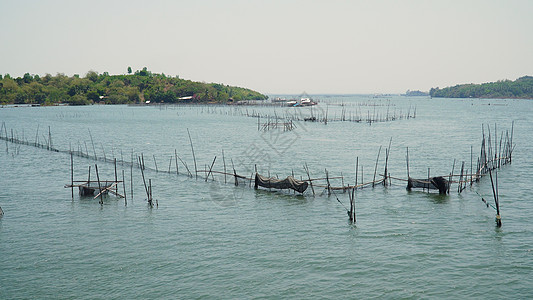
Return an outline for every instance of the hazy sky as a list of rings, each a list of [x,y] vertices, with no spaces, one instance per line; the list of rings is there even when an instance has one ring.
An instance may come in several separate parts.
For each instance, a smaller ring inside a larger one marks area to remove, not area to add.
[[[40,75],[61,73],[85,75],[89,70],[119,74],[125,73],[129,65],[135,70],[145,66],[151,71],[198,81],[215,82],[246,87],[265,93],[399,93],[408,90],[425,90],[463,83],[479,83],[533,75],[533,0],[503,0],[367,1],[220,0],[130,1],[99,0],[83,1],[51,1],[0,0],[0,73],[21,76],[27,72]]]

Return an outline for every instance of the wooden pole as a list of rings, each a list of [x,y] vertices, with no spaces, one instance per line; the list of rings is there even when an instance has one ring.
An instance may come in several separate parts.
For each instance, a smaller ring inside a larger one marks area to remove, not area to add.
[[[152,194],[152,190],[151,179],[149,179],[148,194],[148,202],[151,208],[152,206],[153,208]]]
[[[512,156],[511,156],[513,152],[513,140],[514,124],[514,120],[513,123],[511,125],[511,138],[509,154],[509,163],[512,163]]]
[[[39,125],[38,123],[37,131],[36,132],[35,145],[37,148],[38,144],[38,135],[39,129]],[[7,130],[6,132],[6,140],[7,138]],[[5,127],[4,128],[5,130]],[[7,142],[6,143],[7,145]]]
[[[186,163],[178,156],[178,158],[182,163],[186,169],[189,175],[187,176],[190,176],[192,178],[193,176],[188,167]]]
[[[158,168],[156,160],[155,155],[153,155],[154,163],[155,164],[156,172],[158,172]]]
[[[132,152],[131,158],[130,173],[130,193],[132,201],[133,203],[133,149]]]
[[[107,161],[106,154],[105,155],[105,150],[102,143],[101,144],[102,150],[104,157],[104,161]]]
[[[452,169],[452,173],[451,171],[449,179],[448,187],[447,191],[449,195],[449,193],[451,185],[451,180],[453,175],[454,177],[454,171],[456,159],[455,161],[455,158],[453,164]]]
[[[141,172],[144,185],[146,194],[147,194],[147,198],[149,198],[149,193],[147,185],[145,180],[144,171],[143,167],[141,167]],[[141,165],[142,166],[141,162],[141,158],[139,158],[139,162]]]
[[[407,178],[411,177],[410,176],[409,171],[409,157],[408,146],[406,152],[406,156],[407,172]]]
[[[429,183],[430,181],[430,168],[428,168],[428,177],[427,181],[428,181],[427,188],[428,194],[430,190],[429,184],[431,183]]]
[[[116,158],[114,158],[114,168],[115,180],[115,184],[118,181],[117,170]],[[116,185],[115,188],[116,193],[118,193],[118,185]]]
[[[354,189],[357,185],[358,180],[358,157],[356,157],[356,161],[355,176],[355,184]]]
[[[310,175],[309,169],[307,165],[307,163],[305,163],[304,168],[305,169],[308,176],[308,177],[312,191],[313,195],[313,197],[315,197],[315,193],[312,182]]]
[[[51,127],[49,126],[48,125],[49,129],[49,140],[48,138],[49,142],[49,149],[52,149],[53,147],[51,133]]]
[[[392,136],[390,139],[388,148],[386,150],[386,157],[385,168],[384,177],[385,175],[384,181],[384,185],[387,185],[387,181],[388,169],[388,160],[390,152],[391,143],[392,141]]]
[[[95,160],[97,160],[97,157],[94,143],[90,129],[88,129],[88,130],[90,137],[93,149],[94,155]]]
[[[331,195],[331,187],[329,179],[329,175],[327,169],[325,169],[326,178],[327,184],[328,196]]]
[[[95,168],[97,177],[98,184],[100,196],[100,202],[99,202],[102,206],[103,204],[103,195],[100,181],[99,176],[98,167],[97,169],[97,164],[95,164]]]
[[[372,184],[372,188],[373,186],[374,188],[376,176],[378,163],[380,154],[382,147],[383,146],[380,146],[377,157],[375,166],[375,170]]]
[[[189,138],[192,151],[193,158],[195,167],[195,175],[196,179],[198,178],[198,174],[196,161],[195,156],[192,140],[190,134],[189,130],[187,127],[188,136]]]
[[[176,174],[179,175],[178,162],[177,150],[175,148],[175,156],[176,170]]]
[[[225,161],[224,150],[222,149],[223,160],[224,170],[224,180],[225,184],[227,183],[226,180],[226,166]]]
[[[87,183],[89,186],[90,182],[91,170],[91,166],[89,166],[88,178]]]
[[[489,173],[491,181],[492,189],[497,211],[496,220],[497,227],[501,227],[502,225],[499,208],[499,203],[498,198],[497,189],[495,189],[494,183],[491,170],[489,168]]]
[[[74,196],[73,177],[73,154],[74,153],[70,152],[71,171],[71,192],[72,200]]]
[[[234,175],[235,185],[236,186],[238,186],[238,179],[234,165],[232,158],[231,161]]]
[[[207,175],[205,179],[205,182],[207,182],[208,178],[212,171],[212,169],[214,165],[216,160],[216,156],[215,156],[211,166]]]
[[[127,206],[127,197],[126,192],[125,177],[125,173],[123,169],[122,172],[122,178],[123,188],[124,198],[125,206]]]

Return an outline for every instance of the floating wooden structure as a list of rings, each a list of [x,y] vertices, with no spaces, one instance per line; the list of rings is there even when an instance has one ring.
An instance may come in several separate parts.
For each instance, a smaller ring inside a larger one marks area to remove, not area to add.
[[[407,189],[410,190],[413,188],[434,189],[438,190],[440,194],[446,194],[449,190],[450,182],[441,176],[434,177],[427,179],[416,179],[409,177],[408,180]]]
[[[103,181],[74,181],[74,184],[69,184],[65,185],[65,188],[79,188],[79,196],[94,196],[95,199],[101,195],[105,195],[111,193],[121,198],[125,196],[115,192],[116,186],[124,181],[113,181],[105,180]],[[95,194],[96,191],[98,191],[96,195]]]
[[[257,189],[259,187],[279,189],[291,189],[299,193],[304,193],[308,186],[308,184],[306,181],[301,181],[294,178],[293,176],[289,176],[281,180],[276,178],[270,177],[265,177],[257,173],[255,175],[255,183],[254,188]]]

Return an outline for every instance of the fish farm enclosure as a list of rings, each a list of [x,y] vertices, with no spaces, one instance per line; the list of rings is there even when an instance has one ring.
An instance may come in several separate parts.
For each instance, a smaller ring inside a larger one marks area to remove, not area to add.
[[[483,298],[487,297],[526,298],[533,296],[533,210],[530,203],[533,143],[533,107],[530,100],[454,99],[394,96],[379,98],[355,95],[322,95],[315,106],[235,105],[61,106],[50,107],[8,106],[0,108],[0,265],[0,299],[53,298],[312,298],[378,297],[383,298]]]

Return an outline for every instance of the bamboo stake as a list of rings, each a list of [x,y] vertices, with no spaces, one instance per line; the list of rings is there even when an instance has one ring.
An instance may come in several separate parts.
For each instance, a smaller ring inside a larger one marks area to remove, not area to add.
[[[38,123],[37,131],[36,132],[35,145],[37,148],[38,144],[38,135],[39,129],[39,125]],[[7,130],[6,132],[6,140],[7,138]]]
[[[73,200],[74,196],[74,193],[73,188],[74,190],[73,183],[73,155],[71,151],[70,154],[71,170],[71,195]]]
[[[87,185],[91,184],[90,183],[91,168],[90,164],[89,166],[89,170],[88,175]]]
[[[325,169],[326,178],[327,184],[328,196],[331,195],[331,187],[329,179],[329,175],[327,169]]]
[[[224,150],[222,149],[223,160],[224,172],[224,180],[225,184],[227,183],[226,180],[226,165],[225,161]]]
[[[409,178],[410,177],[409,172],[409,157],[408,146],[406,152],[406,156],[407,172],[407,178]]]
[[[356,161],[355,176],[355,186],[357,186],[357,185],[358,179],[357,181],[358,175],[358,157],[356,157]]]
[[[147,194],[147,198],[149,198],[149,193],[148,188],[146,184],[144,173],[144,169],[145,168],[141,167],[141,172],[144,185],[146,194]],[[141,158],[139,158],[139,162],[141,165],[142,167]]]
[[[179,175],[178,162],[177,150],[175,148],[175,156],[176,170],[176,174]]]
[[[94,143],[90,129],[88,129],[92,145],[94,154],[95,160],[97,160],[97,157]]]
[[[195,174],[196,179],[198,178],[197,167],[195,156],[192,140],[190,134],[188,127],[187,130],[189,138],[192,151],[193,158],[195,167]]]
[[[155,164],[156,172],[158,172],[158,168],[156,160],[155,155],[153,155],[154,163]]]
[[[492,173],[489,169],[489,174],[490,176],[493,194],[496,206],[497,213],[496,217],[496,221],[497,227],[501,227],[502,225],[499,208],[498,194],[496,189],[495,188],[493,179],[492,174]]]
[[[308,176],[308,177],[312,191],[313,195],[313,197],[315,197],[315,193],[310,175],[309,169],[307,165],[307,163],[305,163],[304,168]]]
[[[238,180],[236,171],[234,165],[232,158],[231,161],[232,165],[235,181],[235,186],[238,186]]]
[[[126,190],[125,177],[125,173],[123,169],[122,172],[122,178],[123,188],[124,198],[125,206],[127,206],[127,199]]]
[[[205,181],[206,183],[208,179],[210,174],[211,174],[213,166],[214,166],[216,160],[216,156],[215,156],[210,168],[208,173],[205,179]]]
[[[99,177],[99,173],[98,171],[97,164],[95,164],[95,167],[97,178],[99,188],[100,198],[100,202],[99,202],[102,206],[103,204],[103,195]]]
[[[188,167],[186,163],[178,156],[178,158],[182,163],[185,167],[189,175],[187,176],[190,176],[192,178],[193,176]]]
[[[130,192],[132,201],[133,203],[133,148],[132,151],[131,159],[130,172]]]
[[[116,158],[114,158],[114,166],[115,182],[117,182],[118,181],[117,170]],[[118,194],[118,184],[116,187],[116,191]]]
[[[377,157],[375,166],[375,170],[373,179],[373,183],[372,187],[374,187],[375,177],[376,179],[377,167],[378,163],[381,150],[382,146],[380,146]]]
[[[105,150],[102,143],[101,144],[101,145],[104,157],[104,161],[107,161]]]
[[[452,168],[452,172],[450,174],[449,179],[448,190],[447,188],[448,195],[450,190],[451,184],[451,180],[453,175],[454,177],[454,172],[455,164],[456,160],[454,159],[453,165]]]

